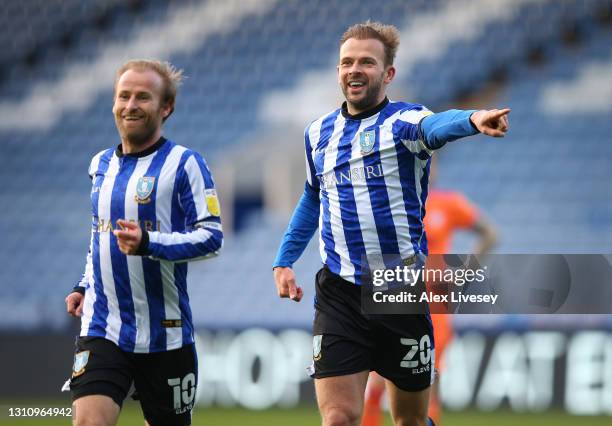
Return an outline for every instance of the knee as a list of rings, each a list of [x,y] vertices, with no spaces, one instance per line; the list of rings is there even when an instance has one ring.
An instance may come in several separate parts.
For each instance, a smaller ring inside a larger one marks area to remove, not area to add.
[[[87,412],[85,415],[82,411],[73,417],[73,426],[115,426],[115,421],[107,416],[104,412],[98,412],[91,410],[93,411]]]
[[[347,407],[331,407],[323,411],[322,415],[323,419],[323,426],[358,426],[360,419],[360,413]]]

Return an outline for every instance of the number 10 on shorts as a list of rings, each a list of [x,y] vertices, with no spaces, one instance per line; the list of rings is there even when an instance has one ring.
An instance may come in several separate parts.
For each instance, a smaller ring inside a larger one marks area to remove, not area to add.
[[[193,400],[194,400],[196,388],[195,387],[195,377],[194,373],[188,373],[181,381],[181,378],[172,378],[167,380],[169,386],[171,386],[173,390],[173,397],[174,409],[179,413],[184,406],[187,409],[191,409]]]
[[[400,340],[401,344],[409,347],[409,350],[400,363],[400,367],[407,368],[415,368],[419,366],[419,359],[421,366],[426,368],[415,371],[413,369],[413,373],[420,373],[424,371],[429,371],[429,364],[431,360],[431,343],[429,335],[423,335],[419,341],[408,338],[401,338]],[[418,351],[418,359],[414,359]]]

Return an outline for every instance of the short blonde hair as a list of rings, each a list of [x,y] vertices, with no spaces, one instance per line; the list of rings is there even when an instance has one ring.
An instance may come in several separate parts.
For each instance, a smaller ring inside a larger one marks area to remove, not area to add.
[[[151,70],[155,72],[162,78],[164,85],[162,96],[162,103],[171,105],[173,111],[178,88],[182,84],[183,78],[183,70],[177,68],[169,62],[165,61],[141,59],[134,59],[125,63],[117,70],[114,85],[114,91],[116,92],[117,83],[122,75],[129,70],[136,70],[140,71],[147,70]]]
[[[393,65],[394,60],[400,40],[400,34],[397,28],[392,25],[388,25],[375,21],[368,20],[365,22],[357,24],[350,27],[345,31],[340,40],[340,46],[342,46],[348,39],[353,38],[360,40],[371,39],[377,39],[383,43],[385,52],[385,66]]]

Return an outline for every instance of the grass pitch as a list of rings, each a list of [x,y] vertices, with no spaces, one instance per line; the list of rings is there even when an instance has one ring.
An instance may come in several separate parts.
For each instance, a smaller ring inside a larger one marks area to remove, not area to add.
[[[308,426],[320,424],[320,418],[315,406],[303,406],[298,408],[286,409],[273,409],[258,411],[252,411],[241,408],[198,408],[194,411],[193,420],[193,426],[235,426],[239,425],[260,426]],[[608,426],[612,424],[612,417],[599,416],[595,417],[580,417],[570,416],[562,412],[552,411],[537,414],[515,413],[504,411],[488,412],[466,411],[467,412],[446,412],[443,419],[443,426],[532,426]],[[36,407],[62,406],[67,404],[20,403],[19,405],[1,405],[3,411],[0,416],[0,426],[58,426],[71,424],[71,419],[64,417],[53,417],[23,418],[9,417],[7,410],[9,406]],[[130,401],[125,404],[119,419],[118,426],[141,426],[145,424],[138,404]],[[387,418],[385,426],[392,426],[391,419]]]

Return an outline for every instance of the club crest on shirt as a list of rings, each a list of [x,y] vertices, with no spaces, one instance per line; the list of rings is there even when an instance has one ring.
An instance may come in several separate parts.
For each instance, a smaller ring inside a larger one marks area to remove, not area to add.
[[[360,132],[359,138],[359,142],[361,150],[361,155],[365,155],[371,152],[374,147],[375,141],[375,130],[371,130],[367,131]]]
[[[321,351],[322,335],[315,335],[313,338],[313,358],[316,362],[317,361],[321,359]]]
[[[143,176],[138,179],[136,189],[135,201],[140,204],[147,204],[152,200],[150,199],[153,189],[154,189],[155,177],[151,177]]]
[[[205,191],[205,197],[207,205],[208,210],[212,216],[220,216],[221,212],[220,211],[220,204],[218,199],[217,194],[215,189],[209,189]]]
[[[74,360],[72,378],[79,376],[84,373],[86,366],[88,362],[90,351],[84,351],[76,354]]]

